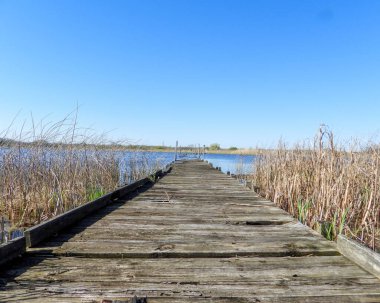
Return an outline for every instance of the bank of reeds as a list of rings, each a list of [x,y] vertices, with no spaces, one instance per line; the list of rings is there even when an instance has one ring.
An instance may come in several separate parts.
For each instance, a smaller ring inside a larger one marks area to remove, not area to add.
[[[272,200],[279,206],[290,213],[302,222],[319,231],[328,238],[334,240],[341,232],[364,243],[373,249],[379,248],[380,190],[380,150],[378,146],[371,144],[359,147],[356,143],[353,148],[337,148],[332,132],[322,127],[319,134],[311,144],[296,147],[289,149],[284,144],[280,143],[277,149],[266,152],[256,159],[253,178],[255,185],[259,187],[261,195]]]
[[[0,147],[0,217],[5,217],[10,223],[13,228],[25,227],[37,224],[54,216],[62,213],[83,203],[93,200],[123,184],[131,182],[144,176],[157,169],[144,154],[137,152],[128,152],[128,156],[119,143],[117,149],[105,148],[106,143],[104,137],[89,135],[88,130],[79,130],[76,125],[76,118],[68,117],[58,123],[42,125],[38,128],[33,125],[29,131],[21,130],[16,137],[13,133],[12,140],[3,140],[6,144]],[[9,131],[3,133],[0,137],[9,136]]]

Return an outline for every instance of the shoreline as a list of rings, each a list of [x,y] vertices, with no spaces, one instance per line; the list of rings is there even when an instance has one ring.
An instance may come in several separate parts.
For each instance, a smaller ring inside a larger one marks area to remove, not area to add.
[[[71,144],[61,143],[37,142],[19,142],[11,141],[13,142],[3,140],[3,142],[0,138],[0,148],[58,148],[63,149],[67,148],[79,150],[86,149],[113,150],[121,150],[135,152],[158,152],[175,153],[175,148],[173,147],[160,146],[140,145],[139,146],[135,145],[107,144],[89,144],[75,143]],[[205,154],[214,154],[237,155],[259,155],[262,151],[255,149],[239,149],[233,150],[227,149],[211,150],[206,148]],[[181,147],[182,151],[190,151],[197,150],[197,148]],[[203,154],[203,148],[201,148],[201,154]]]

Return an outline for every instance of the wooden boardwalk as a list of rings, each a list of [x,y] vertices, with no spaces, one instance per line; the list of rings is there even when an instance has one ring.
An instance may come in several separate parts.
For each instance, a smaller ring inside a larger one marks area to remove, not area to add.
[[[111,205],[88,217],[75,226],[37,247],[29,250],[27,256],[0,273],[0,302],[101,302],[105,300],[127,302],[135,295],[148,298],[148,302],[216,302],[220,303],[239,302],[380,302],[380,281],[339,254],[335,245],[296,221],[286,213],[242,186],[235,180],[217,171],[204,162],[191,161],[175,164],[172,171],[151,188],[144,188],[140,193]]]

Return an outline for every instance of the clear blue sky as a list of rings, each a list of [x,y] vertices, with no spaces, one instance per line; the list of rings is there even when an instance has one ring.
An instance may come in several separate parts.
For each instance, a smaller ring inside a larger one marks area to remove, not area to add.
[[[380,1],[268,0],[214,0],[142,0],[110,1],[80,0],[46,1],[0,0],[0,129],[7,127],[19,111],[18,124],[32,112],[37,120],[47,115],[50,120],[62,118],[79,104],[79,121],[82,126],[89,126],[100,132],[113,130],[110,136],[116,138],[129,138],[147,144],[174,144],[177,138],[184,144],[208,144],[217,142],[226,147],[271,146],[282,136],[288,143],[313,136],[321,123],[328,124],[342,140],[351,137],[369,137],[380,130]]]

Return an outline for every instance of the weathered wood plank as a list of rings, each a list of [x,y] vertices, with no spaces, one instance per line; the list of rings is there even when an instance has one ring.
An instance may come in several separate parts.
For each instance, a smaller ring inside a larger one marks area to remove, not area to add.
[[[163,170],[159,170],[150,176],[136,181],[128,185],[122,187],[95,200],[82,205],[55,217],[38,225],[28,229],[25,232],[26,243],[27,247],[32,247],[45,240],[62,230],[76,223],[87,216],[103,208],[114,200],[126,195],[134,191],[152,181],[156,181],[160,177],[161,177],[171,169],[171,164]]]
[[[378,303],[378,295],[372,295],[350,294],[342,293],[338,295],[331,296],[315,295],[293,296],[286,294],[279,296],[261,296],[253,295],[249,298],[241,297],[225,297],[187,296],[173,296],[163,293],[163,296],[155,297],[152,296],[148,298],[148,303],[255,303],[259,302],[272,303],[322,303]],[[75,295],[65,294],[53,294],[42,291],[38,293],[30,293],[23,291],[18,291],[14,296],[6,298],[6,302],[18,302],[22,301],[34,303],[46,302],[59,303],[99,303],[103,302],[122,303],[131,303],[132,301],[133,295],[116,296],[104,295],[95,296],[93,295],[81,295],[78,291]]]
[[[6,264],[12,260],[18,257],[24,253],[26,249],[26,245],[25,244],[26,242],[25,237],[21,237],[0,245],[0,267]]]
[[[348,258],[353,261],[360,266],[371,273],[380,278],[380,254],[375,252],[353,240],[349,239],[343,235],[339,235],[337,243],[339,251]]]
[[[265,258],[177,259],[88,259],[86,263],[80,259],[67,257],[47,259],[33,258],[21,265],[19,270],[8,270],[5,274],[11,277],[17,276],[13,283],[9,283],[2,289],[9,293],[18,292],[22,289],[31,296],[42,291],[48,292],[51,296],[70,295],[74,296],[78,295],[95,298],[106,297],[113,299],[131,296],[135,294],[152,298],[163,296],[171,296],[179,298],[185,298],[201,296],[206,297],[220,297],[253,298],[265,298],[271,302],[280,296],[291,298],[298,302],[297,298],[304,298],[319,297],[322,291],[323,296],[339,298],[340,302],[345,302],[344,298],[348,291],[354,297],[380,294],[379,281],[374,277],[369,276],[364,270],[360,270],[353,264],[343,257],[314,257],[310,256],[295,258]],[[35,264],[34,271],[25,271],[22,266],[29,266]]]
[[[53,235],[67,227],[72,225],[82,219],[86,216],[95,211],[106,206],[111,200],[112,194],[108,194],[98,199],[87,203],[62,214],[40,224],[26,230],[25,233],[26,243],[27,247],[32,247],[43,241],[47,239]]]
[[[286,213],[275,206],[273,202],[267,201],[240,185],[238,181],[222,174],[203,162],[192,161],[174,164],[170,173],[148,190],[127,199],[119,198],[117,203],[113,203],[87,217],[69,229],[48,241],[28,250],[28,257],[0,274],[0,302],[39,302],[44,299],[53,302],[100,302],[104,299],[125,301],[134,296],[148,296],[150,303],[207,302],[335,302],[380,302],[380,280],[340,255],[335,245],[296,221]]]

